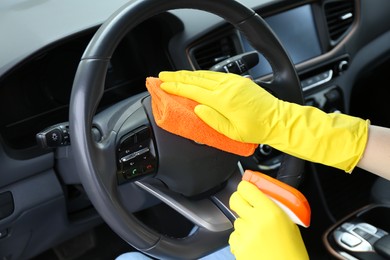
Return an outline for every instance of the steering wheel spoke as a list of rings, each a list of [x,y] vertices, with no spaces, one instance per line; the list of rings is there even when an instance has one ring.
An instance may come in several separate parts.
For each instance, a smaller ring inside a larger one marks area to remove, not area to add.
[[[197,226],[213,232],[218,232],[231,230],[233,227],[232,223],[228,217],[208,198],[197,200],[192,200],[185,197],[166,188],[162,183],[155,179],[143,179],[135,182],[139,187],[156,197],[174,209]]]
[[[112,183],[116,182],[116,174],[115,155],[114,151],[115,147],[114,144],[114,140],[115,136],[113,135],[103,141],[105,142],[95,142],[97,143],[92,142],[91,152],[95,158],[98,158],[91,167],[93,167],[96,169],[96,173],[99,177],[102,182],[105,186],[110,187]]]

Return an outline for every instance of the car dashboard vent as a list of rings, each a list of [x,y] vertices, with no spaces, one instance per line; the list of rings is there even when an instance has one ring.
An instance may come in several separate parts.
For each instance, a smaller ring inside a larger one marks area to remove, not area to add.
[[[354,0],[346,0],[344,1],[336,1],[328,2],[324,4],[324,9],[328,28],[329,36],[331,40],[334,44],[340,40],[344,34],[348,31],[351,26],[353,22],[354,16]]]
[[[202,69],[206,70],[219,62],[236,55],[237,51],[235,47],[234,41],[232,37],[226,36],[227,37],[220,38],[202,45],[197,46],[191,50],[192,55],[197,65],[197,69]]]

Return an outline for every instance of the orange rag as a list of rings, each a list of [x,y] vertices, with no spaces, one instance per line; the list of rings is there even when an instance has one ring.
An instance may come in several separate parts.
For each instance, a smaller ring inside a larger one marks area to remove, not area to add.
[[[203,144],[228,152],[242,156],[249,156],[253,154],[258,145],[259,144],[255,144],[239,142],[229,138],[213,129],[199,118],[194,112],[194,108],[198,103],[192,100],[182,97],[170,94],[164,91],[159,87],[162,82],[159,78],[151,77],[146,78],[146,86],[152,98],[152,111],[157,125],[163,129],[169,132],[194,141]]]

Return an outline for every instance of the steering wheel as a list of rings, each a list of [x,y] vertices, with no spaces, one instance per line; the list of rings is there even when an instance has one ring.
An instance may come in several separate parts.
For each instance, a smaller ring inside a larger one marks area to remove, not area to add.
[[[228,208],[228,199],[240,180],[239,156],[201,145],[162,130],[156,124],[153,118],[150,96],[145,92],[120,102],[95,116],[96,110],[104,91],[104,83],[111,56],[126,34],[142,22],[158,14],[171,10],[185,8],[202,10],[220,16],[239,30],[246,36],[256,50],[263,54],[271,64],[273,71],[273,80],[260,83],[280,98],[288,101],[303,104],[301,87],[294,66],[282,45],[263,19],[252,10],[235,1],[229,0],[212,1],[208,0],[185,1],[181,0],[135,0],[127,3],[110,17],[98,30],[85,50],[76,73],[71,95],[69,123],[73,154],[80,180],[94,206],[104,220],[120,237],[139,250],[151,256],[159,258],[192,259],[201,257],[226,245],[229,236],[233,229],[232,222],[234,215]],[[134,212],[148,205],[150,198],[166,203],[199,227],[196,232],[184,238],[173,238],[159,233],[146,225],[134,216]],[[286,155],[276,177],[296,187],[302,172],[303,160]],[[149,193],[149,199],[141,200],[134,199]],[[124,186],[128,193],[125,198],[121,192]]]

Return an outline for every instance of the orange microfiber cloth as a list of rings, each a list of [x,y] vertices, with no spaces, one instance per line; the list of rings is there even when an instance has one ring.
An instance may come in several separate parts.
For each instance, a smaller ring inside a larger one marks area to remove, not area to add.
[[[192,100],[182,97],[170,94],[164,91],[160,88],[161,80],[153,77],[148,77],[146,80],[146,86],[152,98],[152,111],[156,122],[158,126],[167,131],[194,141],[198,143],[205,144],[218,149],[242,156],[248,156],[253,154],[258,145],[254,144],[239,142],[231,139],[213,129],[201,120],[194,112],[194,108],[198,103]]]

